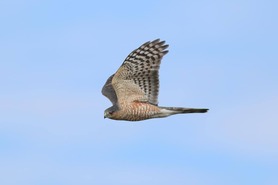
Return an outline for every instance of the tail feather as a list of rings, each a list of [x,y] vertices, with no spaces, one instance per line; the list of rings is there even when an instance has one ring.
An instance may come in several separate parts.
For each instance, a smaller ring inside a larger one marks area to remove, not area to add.
[[[175,114],[186,113],[205,113],[210,109],[200,108],[190,108],[174,107],[161,107],[159,108],[165,109],[169,111],[171,111]]]

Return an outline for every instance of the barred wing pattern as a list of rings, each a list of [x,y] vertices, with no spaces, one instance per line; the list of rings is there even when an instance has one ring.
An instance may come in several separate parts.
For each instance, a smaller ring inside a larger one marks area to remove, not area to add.
[[[142,91],[143,91],[148,100],[149,103],[156,105],[158,104],[159,82],[159,71],[161,60],[164,55],[168,53],[168,50],[164,50],[169,46],[165,45],[165,41],[161,41],[158,39],[151,42],[147,42],[139,47],[129,54],[118,71],[115,74],[118,84],[122,80],[128,80],[133,83]]]

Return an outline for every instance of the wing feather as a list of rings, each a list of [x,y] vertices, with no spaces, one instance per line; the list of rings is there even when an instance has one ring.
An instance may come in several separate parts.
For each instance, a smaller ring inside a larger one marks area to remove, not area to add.
[[[145,43],[138,48],[131,52],[124,61],[123,63],[116,73],[112,81],[113,86],[116,87],[115,89],[118,99],[130,98],[132,101],[136,100],[140,101],[145,100],[152,104],[156,105],[158,104],[159,84],[159,70],[162,57],[167,54],[168,50],[164,50],[169,46],[165,45],[165,41],[160,41],[159,39],[153,40],[155,41]]]
[[[102,94],[108,98],[112,103],[114,105],[118,104],[117,103],[117,96],[114,88],[112,84],[112,80],[114,76],[114,74],[110,76],[107,80],[105,84],[102,89]]]

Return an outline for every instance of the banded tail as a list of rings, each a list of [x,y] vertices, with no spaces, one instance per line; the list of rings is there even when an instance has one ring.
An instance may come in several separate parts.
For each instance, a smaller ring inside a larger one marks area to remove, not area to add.
[[[205,113],[210,109],[198,108],[190,108],[174,107],[159,107],[161,108],[175,112],[180,113]]]
[[[200,108],[191,108],[175,107],[159,107],[161,110],[160,114],[156,116],[161,117],[165,117],[176,114],[194,113],[205,113],[210,109]]]

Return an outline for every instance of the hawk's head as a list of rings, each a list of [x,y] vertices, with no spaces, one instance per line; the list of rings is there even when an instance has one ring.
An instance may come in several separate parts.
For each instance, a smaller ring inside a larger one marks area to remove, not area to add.
[[[118,109],[118,107],[117,106],[113,106],[109,108],[104,111],[104,118],[108,118],[113,119],[113,115]]]

